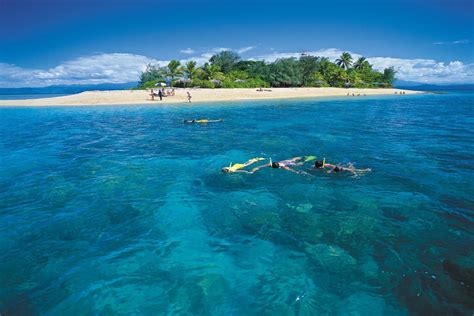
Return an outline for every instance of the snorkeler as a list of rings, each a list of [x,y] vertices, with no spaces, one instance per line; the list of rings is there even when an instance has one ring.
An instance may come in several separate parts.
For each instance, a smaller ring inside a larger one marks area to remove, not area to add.
[[[336,167],[337,166],[326,162],[325,158],[322,159],[324,160],[316,160],[314,163],[313,168],[317,169],[321,169],[328,168],[332,169]]]
[[[265,167],[270,167],[276,169],[280,168],[289,171],[299,174],[307,174],[306,172],[297,170],[289,167],[293,167],[300,166],[309,161],[316,159],[316,157],[314,156],[303,156],[305,157],[297,156],[299,157],[294,157],[290,159],[284,160],[278,162],[274,162],[270,159],[269,163],[255,168],[251,170],[251,174]]]
[[[355,168],[353,164],[351,163],[349,163],[345,166],[338,165],[340,166],[335,166],[333,169],[328,171],[328,172],[332,172],[337,173],[337,172],[346,171],[351,173],[355,176],[363,175],[364,174],[372,171],[370,168],[360,169]]]
[[[223,119],[211,120],[207,119],[203,119],[195,120],[197,119],[193,119],[191,120],[183,120],[183,123],[194,123],[205,124],[210,123],[223,122]]]
[[[345,166],[330,164],[331,163],[326,163],[325,158],[322,160],[316,160],[313,167],[316,169],[326,169],[324,168],[330,169],[326,172],[331,173],[345,172],[344,171],[350,172],[354,175],[360,175],[371,171],[371,169],[370,168],[362,169],[356,169],[351,162]]]
[[[230,164],[229,167],[223,167],[221,170],[222,172],[227,173],[243,172],[244,173],[254,173],[243,169],[244,168],[253,164],[259,161],[264,160],[266,159],[264,158],[257,157],[249,160],[246,162],[242,164],[236,163],[238,164]]]

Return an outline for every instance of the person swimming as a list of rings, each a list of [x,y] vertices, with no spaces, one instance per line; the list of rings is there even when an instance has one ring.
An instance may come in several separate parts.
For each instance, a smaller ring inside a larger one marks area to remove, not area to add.
[[[336,173],[339,172],[344,171],[344,168],[343,167],[335,166],[332,170],[332,172]]]
[[[289,171],[299,174],[307,174],[306,172],[298,170],[289,167],[293,167],[300,166],[309,161],[316,159],[316,157],[314,156],[297,156],[299,157],[295,157],[288,159],[276,162],[274,162],[270,159],[269,163],[255,168],[251,170],[251,174],[265,167],[270,167],[276,169],[280,168]]]
[[[193,119],[191,120],[183,120],[183,123],[192,123],[205,124],[210,123],[223,122],[223,119],[212,120],[206,119],[201,119],[195,120],[197,119]]]
[[[356,169],[352,163],[347,164],[346,166],[330,164],[331,163],[326,163],[325,158],[322,160],[316,160],[313,167],[316,169],[323,169],[325,168],[330,169],[326,172],[331,173],[345,172],[350,172],[354,175],[357,176],[371,171],[371,169],[370,168],[362,169]]]
[[[324,168],[324,161],[322,160],[317,160],[316,162],[315,160],[314,167],[314,168],[319,169]]]
[[[222,172],[227,173],[243,172],[244,173],[254,173],[251,171],[249,171],[242,169],[253,164],[259,161],[264,160],[266,159],[264,158],[258,157],[249,160],[246,162],[242,164],[238,163],[236,164],[232,164],[232,163],[227,167],[223,167],[221,170]]]
[[[352,163],[348,163],[346,166],[342,166],[340,165],[336,166],[331,170],[328,172],[335,172],[333,173],[342,172],[349,172],[353,174],[355,176],[359,176],[372,171],[370,168],[360,169],[355,168],[353,164]]]

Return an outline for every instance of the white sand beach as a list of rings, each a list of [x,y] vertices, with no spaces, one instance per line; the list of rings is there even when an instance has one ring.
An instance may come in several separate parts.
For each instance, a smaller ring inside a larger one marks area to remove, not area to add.
[[[187,102],[187,92],[189,91],[192,97],[192,102],[232,101],[243,100],[276,99],[301,98],[329,97],[336,96],[359,97],[374,95],[399,95],[403,97],[400,92],[407,94],[418,94],[424,92],[411,90],[391,89],[325,88],[272,88],[261,91],[257,91],[257,89],[176,89],[175,96],[164,97],[161,102],[158,97],[151,101],[150,90],[127,90],[105,91],[89,91],[67,96],[48,98],[16,100],[0,100],[0,106],[69,106],[102,105],[155,105],[181,103]]]

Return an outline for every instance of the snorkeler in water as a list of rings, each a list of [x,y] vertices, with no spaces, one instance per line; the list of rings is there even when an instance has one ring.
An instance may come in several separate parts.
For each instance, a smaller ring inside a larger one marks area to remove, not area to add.
[[[325,158],[323,160],[319,160],[315,161],[313,168],[318,169],[328,169],[327,172],[330,173],[346,172],[350,172],[354,175],[357,176],[371,171],[371,169],[370,168],[362,169],[356,169],[352,163],[347,164],[346,166],[330,164],[331,163],[326,163]]]
[[[257,157],[258,158],[253,158],[242,164],[236,163],[238,164],[232,164],[232,163],[227,167],[223,167],[221,170],[222,172],[227,173],[243,172],[244,173],[254,173],[243,169],[244,168],[253,164],[259,161],[265,160],[265,158]]]
[[[355,168],[353,164],[351,163],[349,163],[344,166],[338,165],[340,166],[336,166],[331,170],[328,172],[334,172],[334,173],[344,171],[352,173],[355,176],[359,176],[372,171],[370,168],[360,169]]]
[[[316,157],[314,156],[297,156],[299,157],[295,157],[277,162],[272,162],[271,158],[269,162],[270,163],[255,168],[251,170],[251,174],[265,167],[270,167],[276,169],[280,168],[289,171],[299,174],[307,174],[306,172],[298,170],[291,168],[292,167],[301,166],[305,163],[312,160],[316,159]]]
[[[212,120],[206,119],[201,119],[195,120],[197,119],[193,119],[191,120],[183,120],[183,123],[194,123],[203,124],[212,123],[223,122],[223,119]]]

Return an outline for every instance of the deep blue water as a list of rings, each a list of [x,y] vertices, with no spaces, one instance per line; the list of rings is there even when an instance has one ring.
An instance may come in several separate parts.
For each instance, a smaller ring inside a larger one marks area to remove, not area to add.
[[[70,94],[1,94],[0,92],[0,100],[13,100],[32,99],[47,98],[65,96]]]
[[[440,95],[272,101],[164,107],[153,106],[34,108],[0,108],[0,314],[5,315],[192,315],[398,315],[471,314],[474,309],[474,179],[474,93]],[[271,157],[275,160],[310,154],[335,162],[353,162],[359,167],[374,170],[358,179],[348,175],[319,173],[307,176],[266,168],[254,174],[222,174],[219,168],[258,156]],[[224,118],[223,123],[205,125],[182,125],[183,118]]]

